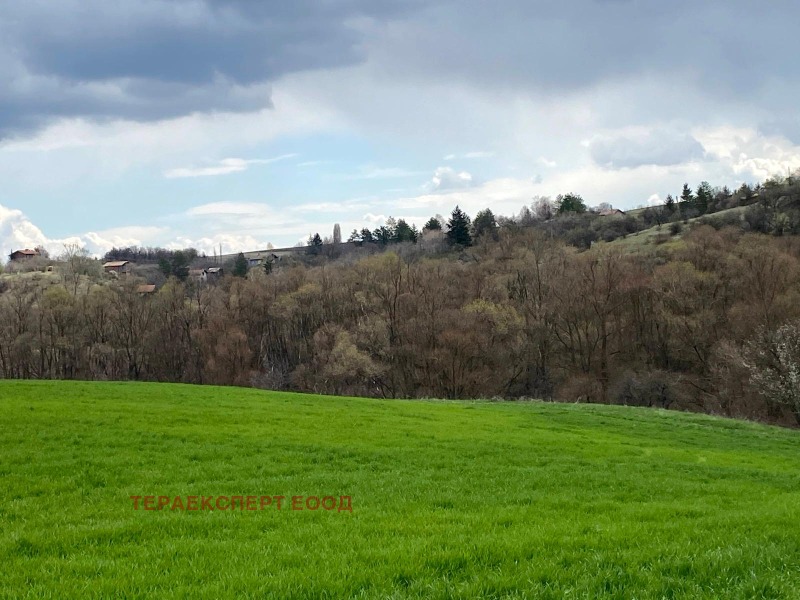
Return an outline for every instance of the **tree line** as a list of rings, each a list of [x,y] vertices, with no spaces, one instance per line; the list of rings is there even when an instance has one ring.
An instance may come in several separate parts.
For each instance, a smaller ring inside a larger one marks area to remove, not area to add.
[[[284,266],[273,270],[251,269],[246,278],[225,277],[216,286],[171,278],[154,294],[141,293],[136,280],[104,281],[86,277],[77,283],[44,285],[29,277],[4,278],[0,291],[0,375],[5,378],[65,378],[107,380],[145,380],[251,386],[273,389],[395,398],[532,398],[651,406],[708,412],[785,423],[800,422],[800,406],[791,375],[800,363],[800,238],[775,237],[704,225],[688,231],[678,245],[631,254],[614,245],[599,245],[583,253],[538,229],[499,227],[495,237],[456,253],[433,257],[399,248],[348,262]]]
[[[679,201],[621,216],[604,217],[610,207],[588,208],[579,194],[537,199],[514,217],[497,217],[487,208],[472,219],[457,206],[448,220],[433,216],[417,235],[417,242],[433,237],[444,241],[437,252],[410,239],[398,239],[402,221],[388,220],[389,243],[363,241],[346,246],[359,250],[334,260],[312,255],[250,269],[241,254],[218,283],[205,284],[185,278],[191,252],[129,249],[105,257],[138,256],[157,263],[167,282],[155,293],[143,293],[136,277],[109,280],[83,250],[72,246],[59,260],[55,279],[35,274],[0,277],[0,376],[6,378],[57,378],[174,381],[383,397],[530,398],[656,406],[800,424],[800,237],[800,199],[797,178],[791,177],[733,191],[700,186],[695,194],[685,185]],[[647,223],[656,209],[674,243],[653,245],[632,253],[620,245],[595,243],[633,232]],[[689,221],[702,208],[707,216]]]

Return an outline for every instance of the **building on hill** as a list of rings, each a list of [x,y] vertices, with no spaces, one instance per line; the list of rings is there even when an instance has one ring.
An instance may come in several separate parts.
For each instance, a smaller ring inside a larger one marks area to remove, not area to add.
[[[125,275],[129,273],[130,267],[130,262],[126,260],[120,261],[110,261],[103,264],[103,268],[104,272],[112,274],[117,276],[121,275]]]
[[[214,279],[221,278],[224,274],[223,267],[211,267],[206,269],[207,273],[207,279]]]
[[[200,282],[206,282],[208,278],[208,269],[189,269],[189,278],[195,281]]]
[[[619,215],[621,216],[626,214],[625,212],[619,209],[613,208],[609,209],[607,209],[603,210],[598,213],[600,216],[614,216]]]
[[[145,294],[150,294],[155,293],[156,289],[156,284],[141,284],[136,289],[137,293],[144,295]]]
[[[9,255],[9,260],[14,261],[25,260],[40,256],[39,250],[23,249],[14,251]]]

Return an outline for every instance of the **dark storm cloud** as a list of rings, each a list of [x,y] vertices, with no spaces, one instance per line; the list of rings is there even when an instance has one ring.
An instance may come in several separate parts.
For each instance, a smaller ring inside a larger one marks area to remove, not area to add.
[[[750,0],[671,0],[573,0],[569,2],[531,0],[177,0],[0,0],[0,134],[38,126],[58,116],[116,117],[154,120],[199,111],[253,110],[269,105],[269,83],[285,74],[310,69],[330,69],[369,60],[378,73],[415,85],[459,81],[478,88],[552,94],[586,90],[607,81],[650,80],[675,82],[673,111],[693,110],[681,104],[684,90],[699,91],[724,104],[755,104],[771,113],[776,124],[792,117],[798,84],[791,53],[800,6],[795,0],[755,3]],[[780,94],[771,89],[775,81],[782,82]]]
[[[0,135],[41,125],[54,117],[73,116],[156,119],[209,110],[251,110],[269,106],[269,82],[290,72],[354,64],[364,59],[360,33],[350,25],[357,18],[387,18],[414,7],[412,2],[353,0],[343,2],[211,0],[25,0],[0,0]]]
[[[524,1],[494,2],[463,0],[456,5],[438,5],[425,11],[424,18],[396,21],[375,32],[377,61],[394,78],[406,77],[435,84],[454,81],[495,92],[558,99],[574,92],[589,100],[594,90],[611,84],[633,92],[629,98],[621,98],[620,107],[600,106],[605,122],[619,125],[659,121],[703,120],[721,115],[721,109],[732,108],[738,115],[768,111],[777,122],[796,115],[795,99],[800,92],[800,82],[794,56],[796,25],[800,20],[800,3],[791,0],[757,3],[747,0],[674,0],[667,2],[652,0],[572,0],[568,2]],[[643,99],[656,88],[664,95],[655,101]]]
[[[569,2],[529,1],[488,2],[484,0],[463,0],[457,4],[442,4],[432,7],[424,17],[386,30],[392,41],[386,52],[407,68],[425,68],[436,73],[456,73],[485,82],[520,83],[559,90],[571,87],[585,87],[603,79],[650,74],[678,73],[684,75],[688,86],[700,82],[728,90],[751,88],[775,75],[797,76],[788,54],[800,14],[800,3],[787,0],[756,4],[749,0],[674,0],[667,2],[640,0],[573,0]]]

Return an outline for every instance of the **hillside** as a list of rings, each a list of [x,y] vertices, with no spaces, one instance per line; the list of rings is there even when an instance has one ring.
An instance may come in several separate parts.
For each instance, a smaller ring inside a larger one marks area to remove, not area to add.
[[[305,598],[343,597],[635,598],[800,598],[800,477],[798,432],[706,416],[624,407],[530,403],[387,401],[168,384],[0,381],[0,470],[2,485],[0,553],[0,596],[109,597],[246,597]],[[135,510],[131,496],[287,496],[282,509],[219,511]],[[291,496],[352,496],[352,511],[291,510]]]

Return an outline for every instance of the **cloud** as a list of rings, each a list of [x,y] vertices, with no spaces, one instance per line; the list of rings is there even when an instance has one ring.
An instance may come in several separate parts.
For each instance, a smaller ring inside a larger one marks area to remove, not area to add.
[[[657,129],[609,136],[598,136],[588,143],[591,158],[597,165],[613,169],[634,168],[645,165],[655,165],[666,166],[701,160],[705,153],[703,145],[691,135],[666,129]]]
[[[664,203],[659,194],[655,193],[648,197],[647,202],[647,206],[656,206],[663,205]]]
[[[171,169],[164,172],[165,178],[186,178],[224,175],[246,171],[252,165],[257,165],[270,164],[275,162],[292,158],[297,156],[297,154],[291,153],[268,159],[253,159],[227,158],[220,161],[216,165],[204,167],[187,167]]]
[[[7,259],[9,254],[14,250],[30,248],[40,245],[45,245],[49,242],[43,232],[30,221],[20,210],[10,209],[0,204],[0,252],[3,260]]]
[[[264,3],[239,0],[116,0],[62,0],[58,2],[1,0],[3,18],[0,22],[0,137],[36,128],[63,117],[116,118],[150,121],[186,115],[193,112],[257,110],[271,105],[269,83],[288,73],[356,64],[364,60],[363,34],[352,24],[360,19],[387,19],[413,9],[416,2],[353,0],[333,4],[304,0],[287,3]]]
[[[42,246],[54,257],[63,253],[65,244],[74,244],[86,249],[94,256],[102,255],[113,247],[118,247],[147,244],[167,232],[167,228],[152,226],[137,226],[121,227],[69,236],[64,238],[50,238],[21,211],[0,205],[0,256],[6,259],[12,250]]]
[[[476,182],[471,174],[465,171],[458,172],[449,167],[438,167],[432,178],[425,186],[428,191],[433,192],[440,192],[458,189],[464,189],[476,186]]]
[[[401,167],[385,167],[363,166],[358,173],[354,174],[344,175],[345,179],[357,180],[362,179],[374,179],[397,178],[413,177],[421,174],[423,172],[411,170]]]
[[[222,254],[229,254],[257,250],[262,250],[268,247],[268,242],[261,238],[250,235],[240,235],[233,233],[222,233],[211,236],[195,238],[183,236],[179,236],[165,244],[166,248],[174,250],[189,248],[194,248],[208,256],[212,256],[219,253],[222,247]]]
[[[700,129],[695,133],[712,158],[729,169],[730,173],[742,181],[753,183],[777,175],[785,175],[800,168],[800,146],[780,135],[764,135],[755,128],[738,128],[726,126]]]
[[[459,159],[473,159],[490,158],[494,156],[494,152],[484,151],[473,151],[462,154],[449,154],[444,156],[443,159],[447,161]]]
[[[367,223],[374,226],[379,226],[385,223],[387,216],[382,214],[375,215],[371,213],[367,213],[362,216],[362,220]]]
[[[622,1],[577,0],[567,3],[554,3],[543,0],[509,0],[500,11],[493,2],[471,2],[468,9],[449,3],[432,3],[422,19],[407,19],[368,23],[370,33],[382,41],[375,43],[381,56],[391,67],[392,77],[423,74],[434,80],[444,78],[469,80],[483,86],[498,85],[505,89],[523,86],[538,93],[562,93],[569,90],[594,88],[598,82],[611,79],[637,78],[655,73],[680,73],[688,85],[702,82],[722,97],[735,90],[752,96],[776,78],[795,77],[791,61],[775,59],[785,55],[787,39],[791,38],[800,9],[795,3],[777,2],[764,9],[745,0],[709,0],[701,4],[687,0],[675,0],[668,10],[659,3]],[[770,31],[770,35],[748,40],[748,44],[735,44],[731,33],[744,23],[753,31]]]
[[[219,217],[231,215],[237,216],[256,217],[265,217],[274,216],[274,211],[267,205],[262,203],[248,202],[236,202],[222,201],[203,204],[193,207],[186,211],[186,215],[190,217]]]

